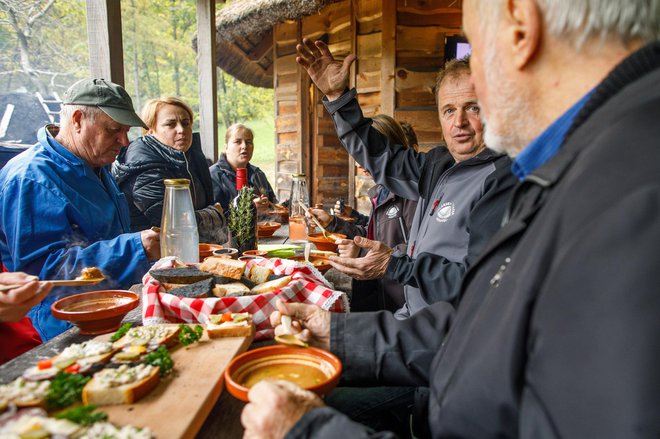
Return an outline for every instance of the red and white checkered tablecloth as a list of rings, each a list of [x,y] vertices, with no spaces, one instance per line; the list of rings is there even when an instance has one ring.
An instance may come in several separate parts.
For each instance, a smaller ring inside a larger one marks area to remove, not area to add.
[[[296,302],[314,304],[326,310],[337,312],[349,312],[349,303],[346,293],[334,290],[332,284],[327,281],[319,271],[312,267],[295,261],[272,258],[247,261],[246,273],[252,264],[271,268],[275,274],[291,275],[292,279],[287,286],[276,292],[237,297],[207,298],[196,299],[179,297],[165,292],[158,281],[154,279],[148,273],[143,276],[142,301],[142,317],[144,325],[167,323],[207,323],[208,315],[226,312],[248,312],[252,314],[256,329],[255,340],[273,338],[273,330],[269,321],[269,316],[275,309],[275,302],[278,298],[286,302]],[[170,268],[174,266],[174,260],[170,257],[159,260],[151,270]]]

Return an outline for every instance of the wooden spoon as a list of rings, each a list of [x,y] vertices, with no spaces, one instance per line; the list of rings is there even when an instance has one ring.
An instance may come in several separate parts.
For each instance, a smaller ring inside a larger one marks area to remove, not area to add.
[[[306,214],[308,214],[314,222],[321,230],[323,234],[324,238],[333,240],[342,239],[342,238],[336,235],[331,232],[329,232],[322,226],[320,222],[309,210],[302,202],[299,202],[300,206],[302,207]]]
[[[275,341],[281,344],[302,347],[309,347],[308,343],[295,336],[292,332],[291,322],[291,317],[287,315],[281,315],[281,321],[283,328],[284,326],[285,333],[280,335],[275,336]]]
[[[49,282],[53,284],[53,286],[82,286],[95,284],[101,282],[105,278],[95,278],[97,279],[79,280],[54,280],[40,281],[41,283],[45,282]],[[14,284],[8,285],[0,286],[0,292],[3,292],[23,286],[24,284]]]

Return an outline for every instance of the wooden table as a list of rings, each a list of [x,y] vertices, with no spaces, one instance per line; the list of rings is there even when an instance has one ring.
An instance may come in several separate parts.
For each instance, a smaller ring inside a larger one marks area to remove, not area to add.
[[[243,429],[240,423],[240,414],[245,404],[234,398],[227,392],[222,391],[217,401],[212,408],[204,423],[195,437],[203,439],[220,437],[230,439],[243,437]],[[0,366],[0,383],[6,383],[21,375],[25,369],[34,365],[38,359],[52,357],[56,355],[69,345],[85,341],[95,337],[94,336],[80,335],[77,328],[72,328],[47,342]],[[335,285],[335,289],[350,292],[350,278],[331,268],[324,276]],[[269,244],[279,244],[286,243],[288,239],[288,225],[284,225],[274,233],[273,237],[259,240],[260,243]],[[124,321],[141,324],[141,308],[139,307],[127,314]],[[253,342],[247,350],[272,344],[272,340]],[[131,290],[139,292],[142,285],[134,285]]]

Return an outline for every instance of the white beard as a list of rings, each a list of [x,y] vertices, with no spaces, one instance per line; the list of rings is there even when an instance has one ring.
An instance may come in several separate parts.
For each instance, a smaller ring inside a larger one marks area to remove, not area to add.
[[[505,153],[513,158],[534,139],[533,131],[537,124],[532,111],[529,98],[525,96],[524,88],[515,86],[506,76],[505,71],[502,67],[500,57],[497,57],[493,46],[488,46],[485,51],[485,80],[489,95],[489,109],[497,115],[486,119],[482,112],[482,118],[484,126],[484,140],[488,148],[501,153]]]

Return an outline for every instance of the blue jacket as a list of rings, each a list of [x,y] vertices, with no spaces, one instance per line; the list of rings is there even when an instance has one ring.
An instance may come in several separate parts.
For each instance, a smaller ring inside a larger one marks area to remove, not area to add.
[[[54,288],[44,301],[32,309],[28,315],[42,339],[46,341],[67,329],[70,324],[53,318],[49,306],[56,300],[64,296],[85,291],[113,288],[127,288],[140,281],[142,276],[150,267],[139,233],[130,233],[130,223],[127,203],[107,168],[95,170],[56,141],[53,136],[57,131],[57,127],[49,126],[39,130],[38,143],[9,162],[0,172],[0,257],[9,271],[24,271],[44,279],[74,279],[84,267],[99,267],[108,279],[99,284],[85,288]]]

